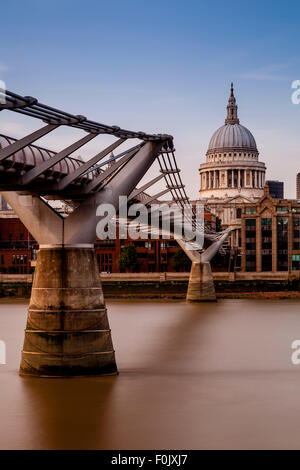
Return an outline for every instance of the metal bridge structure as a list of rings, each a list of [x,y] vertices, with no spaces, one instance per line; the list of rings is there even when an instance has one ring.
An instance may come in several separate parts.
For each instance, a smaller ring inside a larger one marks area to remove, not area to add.
[[[208,231],[196,221],[194,211],[185,190],[175,156],[173,137],[166,134],[150,134],[126,130],[116,126],[108,126],[88,119],[81,115],[74,115],[40,103],[37,99],[27,96],[21,96],[6,90],[0,90],[0,111],[9,110],[38,120],[44,124],[37,130],[19,139],[0,134],[0,192],[39,244],[39,249],[30,301],[20,368],[20,375],[55,377],[117,374],[115,355],[99,273],[94,251],[97,225],[102,216],[97,216],[97,208],[102,204],[110,204],[117,208],[120,196],[126,196],[129,203],[143,202],[148,208],[162,196],[169,193],[180,209],[190,205],[190,222],[195,230],[204,230],[204,245],[197,246],[183,237],[177,241],[192,261],[192,265],[187,295],[187,301],[210,301],[216,299],[210,261],[228,237],[230,230],[216,234]],[[82,137],[59,152],[54,152],[36,145],[36,141],[62,127],[70,127],[82,131]],[[71,155],[100,135],[110,135],[116,139],[105,148],[101,148],[85,162]],[[159,164],[159,174],[141,186],[136,187],[156,160]],[[68,216],[61,215],[49,202],[54,200],[64,201],[72,209]],[[165,181],[166,188],[153,196],[146,191],[160,180]],[[124,143],[130,146],[114,156],[113,152]]]

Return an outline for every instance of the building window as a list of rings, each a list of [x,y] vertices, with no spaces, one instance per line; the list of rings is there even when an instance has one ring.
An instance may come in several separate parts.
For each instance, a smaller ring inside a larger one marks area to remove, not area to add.
[[[245,246],[246,248],[247,253],[249,251],[255,251],[256,249],[256,242],[255,237],[253,240],[255,241],[250,240],[252,241],[247,241]]]
[[[256,255],[246,255],[246,271],[256,271]]]
[[[103,273],[103,272],[107,273],[111,273],[112,271],[112,253],[100,253],[102,254],[97,256],[97,257],[99,265],[99,271]]]
[[[266,272],[267,271],[272,271],[272,218],[262,218],[261,221],[261,255],[262,267],[262,271]]]
[[[295,271],[299,271],[300,257],[300,255],[298,254],[293,254],[292,257],[292,270]]]
[[[247,227],[252,227],[251,229],[255,228],[254,229],[255,231],[256,226],[256,219],[254,218],[251,219],[246,219],[245,223]]]
[[[288,218],[277,218],[277,271],[288,271]]]
[[[245,214],[256,214],[256,208],[254,207],[246,207],[245,210]]]
[[[299,218],[293,218],[293,225],[295,226],[299,226]]]
[[[245,252],[246,256],[246,271],[256,271],[256,219],[254,218],[252,219],[246,219],[245,222],[246,229],[245,233],[246,237],[246,248]]]
[[[289,208],[285,207],[278,206],[277,209],[277,213],[281,213],[280,214],[284,213],[288,213],[288,209]]]
[[[242,209],[240,208],[236,208],[236,217],[237,219],[241,219],[242,213]]]

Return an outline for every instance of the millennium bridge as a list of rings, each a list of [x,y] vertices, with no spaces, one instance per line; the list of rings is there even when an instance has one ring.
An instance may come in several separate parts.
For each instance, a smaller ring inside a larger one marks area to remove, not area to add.
[[[142,202],[148,207],[162,195],[170,193],[174,202],[182,212],[187,205],[191,207],[191,223],[196,231],[204,228],[195,222],[194,211],[185,190],[175,156],[173,137],[165,134],[150,134],[126,130],[116,126],[109,126],[43,104],[33,97],[20,95],[6,90],[0,90],[0,111],[12,111],[38,120],[43,126],[30,134],[18,139],[0,134],[0,192],[39,244],[39,248],[30,301],[20,368],[20,374],[47,377],[117,374],[117,367],[100,277],[94,251],[94,244],[96,240],[96,227],[101,217],[97,215],[97,207],[101,204],[110,204],[117,208],[120,196],[126,196],[129,203]],[[215,301],[216,297],[210,265],[210,261],[228,237],[230,230],[214,234],[204,229],[204,243],[198,246],[183,237],[176,240],[192,262],[186,301]],[[83,137],[57,153],[35,145],[35,141],[65,126],[81,130]],[[114,136],[116,140],[105,148],[99,148],[97,153],[86,161],[69,156],[94,139],[102,134]],[[65,201],[73,210],[65,217],[49,203],[53,200]],[[136,187],[157,160],[159,164],[159,174],[147,183]],[[152,196],[144,192],[160,180],[165,181],[166,189]],[[135,144],[115,156],[112,152],[127,141]]]

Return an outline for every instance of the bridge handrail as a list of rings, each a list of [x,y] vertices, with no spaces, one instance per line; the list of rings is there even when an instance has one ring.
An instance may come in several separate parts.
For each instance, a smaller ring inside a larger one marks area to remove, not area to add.
[[[22,96],[7,90],[0,89],[0,94],[1,100],[0,107],[0,111],[5,109],[17,112],[26,115],[40,119],[49,124],[65,125],[86,130],[84,131],[100,134],[110,134],[122,138],[136,138],[145,141],[166,141],[165,149],[173,149],[173,136],[166,134],[150,134],[140,131],[132,131],[120,128],[119,126],[111,126],[96,122],[88,119],[84,116],[80,115],[74,115],[41,103],[35,98],[28,96]]]

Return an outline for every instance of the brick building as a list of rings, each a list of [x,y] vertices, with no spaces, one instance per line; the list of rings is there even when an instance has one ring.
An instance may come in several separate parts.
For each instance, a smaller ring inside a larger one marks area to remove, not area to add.
[[[278,199],[274,199],[270,196],[268,186],[265,186],[263,197],[255,203],[244,204],[242,210],[241,249],[241,265],[242,271],[268,272],[287,271],[299,271],[300,267],[300,203],[296,200]]]
[[[172,257],[180,249],[175,239],[161,239],[157,240],[145,239],[134,240],[117,238],[116,240],[98,240],[95,244],[95,250],[100,272],[105,272],[116,273],[120,272],[117,261],[120,256],[121,250],[124,245],[133,244],[136,250],[140,272],[175,272]],[[20,220],[12,210],[2,210],[0,213],[0,272],[7,273],[28,274],[33,270],[31,261],[35,261],[38,248],[37,243]],[[215,230],[215,216],[205,209],[205,223],[211,230]]]
[[[27,274],[32,272],[31,261],[35,258],[38,247],[37,243],[17,216],[10,210],[2,210],[0,213],[0,272],[23,274]]]
[[[121,240],[117,238],[116,240],[100,240],[95,243],[95,250],[100,272],[105,272],[116,273],[120,272],[117,261],[120,256],[121,250],[123,246],[130,244],[135,247],[138,259],[139,269],[140,272],[171,272],[175,271],[172,261],[173,255],[178,251],[179,247],[175,240],[136,240],[134,241],[129,239]]]

